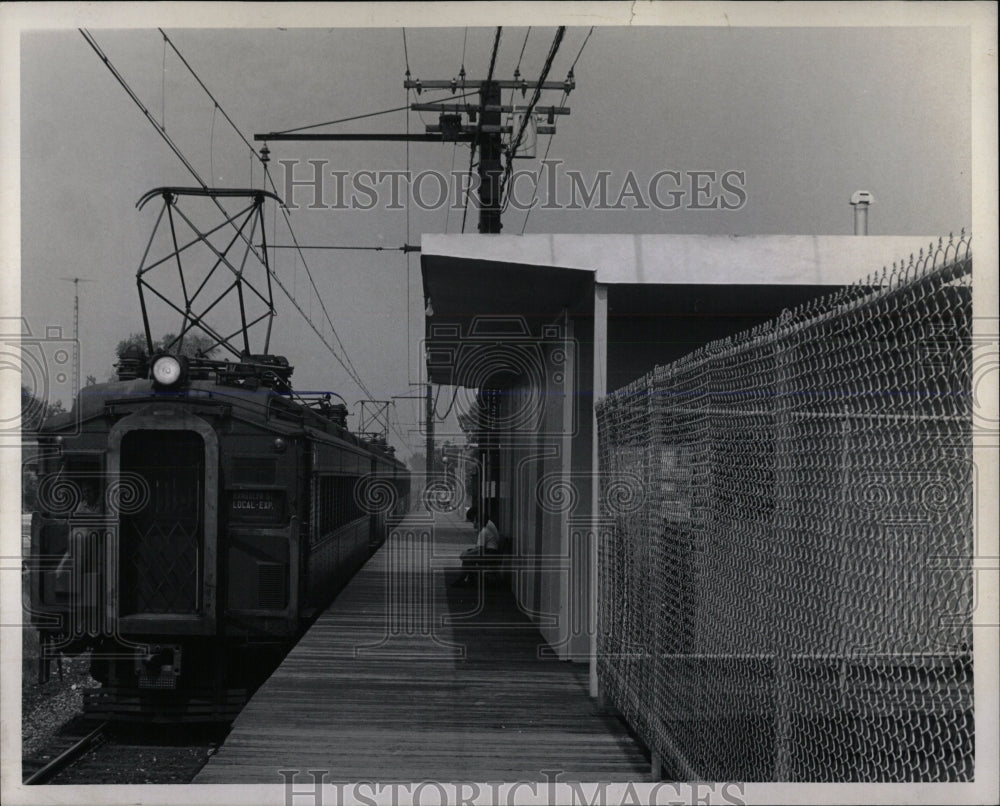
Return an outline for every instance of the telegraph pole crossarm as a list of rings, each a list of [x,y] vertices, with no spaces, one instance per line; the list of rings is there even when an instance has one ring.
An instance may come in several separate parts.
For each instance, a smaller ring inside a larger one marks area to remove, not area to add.
[[[537,134],[555,134],[555,117],[571,114],[568,106],[535,106],[540,92],[546,90],[560,91],[568,95],[577,86],[571,70],[564,81],[528,81],[522,78],[506,79],[492,79],[493,65],[491,61],[489,78],[483,80],[461,79],[423,81],[406,77],[403,87],[420,95],[424,89],[433,90],[448,89],[454,94],[460,89],[478,88],[479,103],[427,102],[409,104],[409,110],[421,112],[438,112],[438,123],[426,125],[423,133],[304,133],[291,131],[254,134],[254,141],[342,142],[353,141],[384,142],[422,142],[431,143],[466,142],[479,152],[479,231],[484,234],[501,232],[502,183],[504,172],[502,161],[504,149],[502,134],[520,139],[526,121],[519,127],[500,123],[502,114],[538,115],[546,120],[536,128]],[[520,90],[525,99],[532,90],[531,103],[522,106],[500,102],[503,89]]]
[[[568,78],[564,81],[555,81],[533,82],[517,79],[494,79],[492,82],[502,89],[520,89],[524,91],[537,89],[546,90],[556,90],[568,93],[575,89],[576,84],[574,79]],[[419,79],[406,79],[404,83],[404,88],[417,90],[418,94],[424,89],[448,89],[474,87],[481,86],[486,80],[465,79],[457,83],[450,80],[437,80],[423,81]]]

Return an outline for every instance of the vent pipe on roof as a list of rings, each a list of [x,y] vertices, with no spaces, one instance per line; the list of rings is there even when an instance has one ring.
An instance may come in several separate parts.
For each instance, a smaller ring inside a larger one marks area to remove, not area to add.
[[[854,235],[868,235],[868,211],[869,207],[873,202],[873,195],[868,191],[860,190],[853,193],[850,202],[854,209]]]

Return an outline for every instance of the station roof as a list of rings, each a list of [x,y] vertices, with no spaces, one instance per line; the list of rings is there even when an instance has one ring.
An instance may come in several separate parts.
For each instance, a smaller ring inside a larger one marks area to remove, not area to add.
[[[936,236],[864,236],[592,234],[483,235],[479,234],[455,235],[425,234],[421,240],[421,263],[425,298],[430,304],[426,325],[427,348],[452,347],[478,317],[520,316],[532,329],[554,320],[564,310],[572,314],[590,315],[593,310],[594,283],[635,287],[627,297],[639,300],[665,297],[673,286],[755,286],[775,289],[791,287],[840,287],[857,281],[938,241]],[[440,368],[432,372],[432,382],[456,383],[450,372]]]

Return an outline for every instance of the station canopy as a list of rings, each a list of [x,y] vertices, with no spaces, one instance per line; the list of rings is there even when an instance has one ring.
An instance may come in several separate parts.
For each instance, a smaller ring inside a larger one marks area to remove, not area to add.
[[[447,359],[467,340],[493,339],[498,342],[538,337],[561,316],[593,316],[595,283],[609,285],[609,316],[621,317],[679,313],[700,305],[705,315],[730,315],[734,309],[746,314],[773,309],[775,299],[803,300],[829,289],[859,281],[937,241],[926,236],[656,235],[542,234],[536,235],[423,235],[421,242],[421,264],[426,311],[425,332],[430,381],[439,384],[470,386],[459,367]]]

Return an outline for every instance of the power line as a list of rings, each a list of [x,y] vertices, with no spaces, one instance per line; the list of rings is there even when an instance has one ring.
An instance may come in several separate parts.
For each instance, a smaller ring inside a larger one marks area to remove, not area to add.
[[[322,297],[319,293],[302,249],[292,228],[288,210],[282,205],[281,211],[293,241],[294,247],[301,260],[310,283],[333,335],[343,354],[346,364],[340,358],[312,322],[310,317],[304,315],[307,321],[355,383],[370,397],[374,396],[361,379],[336,330]],[[277,196],[277,189],[265,163],[264,175]],[[302,313],[301,307],[289,296],[298,309]],[[284,289],[279,280],[279,285]]]
[[[310,268],[298,244],[287,210],[283,207],[282,212],[294,244],[299,253],[308,278],[333,335],[343,354],[346,364],[340,358],[326,341],[307,315],[288,293],[279,280],[279,285],[331,352],[355,383],[371,398],[372,395],[365,385],[337,333],[325,304],[317,288]],[[187,68],[198,83],[252,153],[256,154],[253,147],[184,57],[162,29],[158,29],[163,37]],[[277,194],[277,189],[267,170],[267,166],[263,156],[258,156],[265,168],[265,176],[270,182],[273,191]],[[222,207],[216,200],[217,206]]]
[[[410,109],[408,103],[407,105],[338,119],[272,132],[269,134],[278,135],[295,133],[315,128],[359,120]],[[476,93],[466,93],[466,94],[440,99],[444,101],[458,100],[470,96]],[[442,91],[440,89],[427,91]]]
[[[500,41],[502,34],[502,26],[498,26],[495,35],[489,68],[487,81],[492,81]]]
[[[557,30],[534,92],[516,137],[512,139],[508,157],[508,169],[512,165],[511,161],[515,156],[517,149],[520,145],[532,111],[539,100],[543,84],[547,76],[565,33],[565,26],[560,26]]]
[[[571,63],[570,72],[574,70],[577,63],[594,30],[594,26],[591,26],[572,64]]]
[[[519,56],[515,71],[519,70],[520,65],[523,57],[528,39],[531,31],[531,27],[529,26],[526,32],[525,36]]]
[[[250,151],[256,155],[255,149],[238,127],[224,110],[193,68],[187,61],[161,27],[157,29],[161,34],[165,43],[169,44],[171,48],[215,105],[216,109],[219,111],[250,150]]]
[[[568,77],[572,75],[578,61],[593,32],[594,27],[592,26],[581,45],[568,73]],[[547,158],[554,138],[555,132],[549,134],[549,139],[541,163],[543,166]],[[521,233],[523,236],[531,213],[534,208],[529,204],[524,220],[522,224]],[[538,180],[538,175],[541,170],[540,166],[536,173],[533,194],[533,200],[537,196]],[[568,96],[568,92],[564,91],[559,103],[559,107],[563,104]],[[510,200],[509,195],[507,201],[504,206],[505,210]]]
[[[411,91],[408,82],[411,76],[408,59],[405,28],[403,28],[404,56],[406,67],[404,86],[404,96],[406,104],[405,126],[407,137],[405,144],[405,166],[406,176],[410,177],[410,142],[409,138],[410,126],[409,108]],[[411,291],[410,287],[411,265],[408,253],[404,253],[406,296],[406,313],[407,378],[410,379],[411,359]],[[406,204],[404,244],[409,242],[410,234],[410,205]]]
[[[547,159],[554,137],[554,132],[549,137],[545,152],[542,158],[541,165],[536,173],[532,201],[537,197],[538,182],[538,176]],[[529,204],[522,226],[520,234],[524,234],[530,214],[533,209],[533,204]]]
[[[329,126],[406,110],[410,107],[408,105],[338,119],[277,131],[268,132],[267,135],[260,135],[257,139],[265,139],[269,136],[276,139],[284,135],[292,134],[324,126]],[[459,100],[477,94],[473,92],[450,97],[440,98],[441,102]],[[428,88],[427,92],[440,92],[443,88]]]
[[[460,387],[456,385],[453,392],[452,399],[445,413],[442,415],[437,413],[437,398],[435,398],[434,405],[434,413],[438,420],[442,422],[446,420],[450,414],[454,406],[457,399],[457,395]],[[439,387],[439,395],[440,393],[440,385]]]
[[[110,61],[90,34],[86,29],[79,29],[82,35],[95,52],[129,96],[136,104],[164,141],[201,186],[204,189],[208,189],[208,185],[203,181],[196,170],[186,158],[167,133],[163,125],[156,120]]]
[[[388,114],[408,109],[408,105],[384,110],[341,118],[333,120],[273,132],[273,134],[286,134],[298,132],[329,125],[334,125],[347,122],[369,118],[381,115]]]
[[[514,76],[515,82],[520,76],[520,67],[531,30],[530,25],[527,30],[524,38],[519,56],[514,72]],[[509,105],[513,108],[516,88],[512,86]]]
[[[366,251],[398,251],[406,253],[420,251],[420,247],[407,244],[400,246],[362,246],[340,245],[306,245],[284,244],[268,244],[268,248],[275,249],[329,250]]]
[[[565,26],[560,26],[556,32],[544,65],[537,85],[523,117],[516,137],[512,136],[510,145],[506,156],[507,160],[501,184],[500,192],[502,198],[510,180],[513,170],[514,161],[524,133],[541,94],[543,84],[548,74],[555,56],[558,51],[565,32]],[[510,196],[508,192],[507,199],[501,206],[504,211],[509,204]],[[568,90],[565,90],[559,106],[568,95]],[[567,76],[567,85],[572,78],[572,69]]]
[[[208,186],[197,171],[169,136],[162,125],[156,122],[152,115],[87,30],[79,29],[81,34],[130,97],[202,188],[208,190]],[[293,305],[299,312],[352,380],[368,395],[372,395],[358,375],[337,334],[322,299],[318,299],[333,333],[344,354],[346,365],[312,321],[305,313],[298,302],[275,274],[271,272],[272,276]],[[287,211],[283,206],[282,210],[292,238],[297,247],[297,239],[291,225]],[[298,252],[314,289],[319,297],[310,271],[300,248]],[[229,215],[216,198],[211,197],[213,202],[224,215]],[[245,234],[239,233],[244,241],[250,245]],[[277,190],[271,179],[271,185],[277,196]],[[265,176],[270,180],[270,174],[265,170]]]

